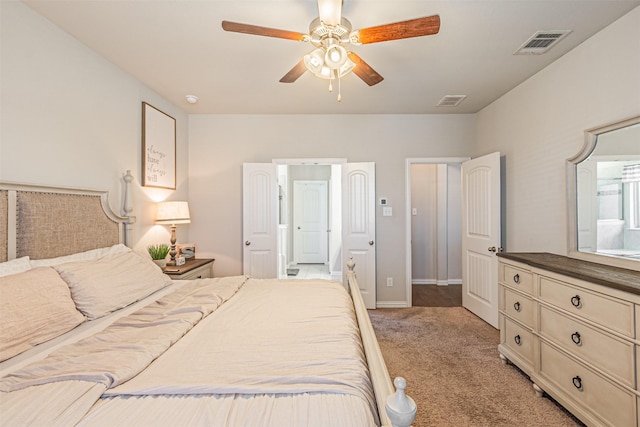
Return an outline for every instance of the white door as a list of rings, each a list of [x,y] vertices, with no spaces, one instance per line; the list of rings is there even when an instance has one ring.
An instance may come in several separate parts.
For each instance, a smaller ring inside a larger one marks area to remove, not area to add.
[[[293,225],[294,241],[294,263],[327,263],[328,249],[328,198],[328,181],[311,181],[295,180],[294,184],[294,221]]]
[[[276,171],[276,165],[271,163],[262,164],[258,163],[244,163],[243,168],[243,273],[255,278],[277,278],[277,255],[278,193]]]
[[[357,278],[365,304],[368,309],[376,309],[375,220],[375,163],[347,163],[343,168],[343,201],[342,205],[343,213],[343,266],[351,257],[355,263],[355,270]]]
[[[500,247],[501,238],[500,227],[500,153],[494,153],[467,161],[462,164],[462,247],[463,255],[462,278],[462,300],[463,306],[496,328],[498,328],[498,260],[496,254]]]

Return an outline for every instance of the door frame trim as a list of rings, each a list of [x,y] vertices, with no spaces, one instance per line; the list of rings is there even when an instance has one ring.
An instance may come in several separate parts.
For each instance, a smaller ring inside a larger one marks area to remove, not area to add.
[[[278,159],[272,159],[272,163],[275,163],[279,165],[321,165],[342,164],[347,163],[347,158],[280,158]]]
[[[412,228],[411,225],[412,221],[411,208],[411,165],[416,164],[461,164],[466,161],[471,159],[471,157],[428,157],[424,158],[406,158],[405,161],[405,254],[406,260],[405,281],[406,307],[412,307],[412,260],[411,237]]]

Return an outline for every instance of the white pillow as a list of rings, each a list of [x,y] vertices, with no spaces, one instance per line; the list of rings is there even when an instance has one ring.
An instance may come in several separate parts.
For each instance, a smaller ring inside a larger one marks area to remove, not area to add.
[[[15,274],[21,273],[31,269],[30,261],[28,256],[23,257],[0,263],[0,277]]]
[[[70,330],[87,319],[77,310],[71,298],[68,286],[51,267],[31,269],[25,272],[7,276],[0,278],[0,361],[14,356],[36,345],[56,337]]]
[[[35,260],[31,260],[31,268],[46,266],[54,266],[70,262],[79,261],[94,260],[102,257],[108,254],[124,252],[128,252],[132,250],[123,244],[119,244],[108,247],[100,248],[74,254],[52,258]]]
[[[130,250],[126,252],[108,254],[98,259],[90,261],[79,261],[53,266],[67,283],[71,291],[71,295],[78,309],[90,319],[96,319],[139,300],[164,287],[171,283],[171,279],[160,270],[153,262]]]

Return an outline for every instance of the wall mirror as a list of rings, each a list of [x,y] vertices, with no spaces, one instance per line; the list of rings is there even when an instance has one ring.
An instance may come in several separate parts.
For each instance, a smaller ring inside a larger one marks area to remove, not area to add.
[[[636,270],[640,270],[640,115],[624,121],[585,131],[585,143],[581,152],[567,160],[569,232],[569,256]]]

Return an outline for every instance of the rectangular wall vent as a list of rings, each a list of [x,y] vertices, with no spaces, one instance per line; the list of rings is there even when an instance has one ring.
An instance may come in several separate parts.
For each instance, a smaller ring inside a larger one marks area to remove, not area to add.
[[[459,105],[467,96],[465,95],[446,95],[437,103],[437,107],[438,106],[450,107]]]
[[[514,55],[532,55],[545,53],[552,47],[569,34],[572,30],[561,30],[557,31],[538,31],[523,44],[514,52]]]

